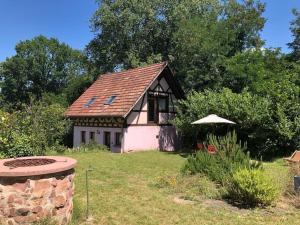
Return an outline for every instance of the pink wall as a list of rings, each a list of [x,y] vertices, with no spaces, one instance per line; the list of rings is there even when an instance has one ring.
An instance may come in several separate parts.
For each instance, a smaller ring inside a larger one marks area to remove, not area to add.
[[[124,152],[132,151],[151,150],[156,149],[168,151],[172,151],[176,150],[179,146],[178,136],[176,130],[173,126],[130,126],[124,129]]]

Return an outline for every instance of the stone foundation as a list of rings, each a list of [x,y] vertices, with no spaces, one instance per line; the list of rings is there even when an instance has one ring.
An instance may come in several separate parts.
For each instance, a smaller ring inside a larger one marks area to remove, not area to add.
[[[6,224],[10,225],[21,224],[28,224],[46,218],[50,218],[60,224],[65,224],[70,221],[72,213],[73,207],[74,181],[74,168],[66,171],[51,174],[22,177],[0,177],[0,224]]]

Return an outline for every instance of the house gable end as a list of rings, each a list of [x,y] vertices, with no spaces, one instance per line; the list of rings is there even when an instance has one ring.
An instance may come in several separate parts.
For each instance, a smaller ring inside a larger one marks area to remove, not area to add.
[[[172,117],[176,114],[174,103],[179,99],[184,99],[184,94],[181,88],[167,65],[158,75],[140,97],[139,99],[132,108],[125,118],[127,122],[127,126],[128,125],[156,125],[151,123],[149,124],[148,117],[148,100],[149,94],[155,96],[159,96],[162,98],[166,98],[168,107],[166,111],[159,113],[159,117],[164,116],[166,121],[170,118],[170,113]],[[159,121],[163,121],[165,119],[160,118]],[[165,122],[166,125],[169,122]]]

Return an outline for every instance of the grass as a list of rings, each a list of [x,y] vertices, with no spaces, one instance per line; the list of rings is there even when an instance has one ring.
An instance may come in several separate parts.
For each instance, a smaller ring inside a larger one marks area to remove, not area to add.
[[[90,190],[90,213],[93,219],[92,224],[124,224],[128,225],[133,224],[161,225],[178,224],[212,224],[216,225],[227,224],[241,224],[245,225],[262,224],[300,224],[300,214],[296,211],[288,209],[284,210],[242,210],[228,206],[222,201],[204,199],[187,203],[178,201],[174,201],[174,193],[170,192],[168,188],[160,188],[155,185],[158,179],[166,176],[171,177],[170,185],[176,185],[177,180],[173,181],[186,159],[177,154],[165,153],[156,151],[125,154],[115,154],[103,151],[98,152],[70,153],[67,155],[78,160],[78,164],[76,168],[74,208],[73,224],[83,224],[85,221],[86,191],[85,186],[85,170],[91,166],[93,170],[90,174],[89,182]],[[284,187],[287,170],[281,161],[273,163],[269,163],[265,164],[266,172],[274,177],[274,182],[279,183]],[[206,186],[209,190],[211,184],[207,182]]]

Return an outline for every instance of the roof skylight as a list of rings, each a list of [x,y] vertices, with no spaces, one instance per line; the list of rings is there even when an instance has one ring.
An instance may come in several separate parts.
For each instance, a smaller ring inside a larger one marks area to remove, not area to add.
[[[93,104],[96,98],[95,96],[93,97],[87,101],[87,103],[83,106],[86,108],[87,108]]]
[[[117,96],[113,95],[109,97],[104,104],[107,105],[111,105],[114,101],[116,97]]]

